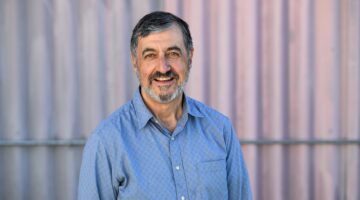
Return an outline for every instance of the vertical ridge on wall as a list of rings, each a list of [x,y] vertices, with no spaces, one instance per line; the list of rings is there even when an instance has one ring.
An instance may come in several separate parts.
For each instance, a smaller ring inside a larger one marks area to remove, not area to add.
[[[105,20],[105,29],[106,49],[108,50],[106,54],[106,69],[105,67],[107,85],[106,83],[107,94],[106,113],[111,113],[120,106],[118,102],[125,102],[133,95],[129,91],[128,78],[124,78],[124,74],[134,74],[130,62],[130,52],[129,54],[130,47],[129,45],[131,28],[130,21],[130,11],[126,2],[122,1],[109,1],[106,3]],[[117,44],[124,44],[122,46]]]
[[[24,99],[26,98],[23,92],[24,90],[24,74],[20,73],[24,70],[23,60],[18,57],[24,57],[23,45],[21,35],[22,37],[21,31],[24,31],[21,22],[21,15],[19,15],[20,5],[17,1],[0,1],[0,19],[1,23],[0,27],[0,55],[0,119],[0,139],[20,139],[24,137],[26,133],[26,118],[23,114],[24,110]],[[24,168],[22,167],[25,163],[23,157],[24,150],[16,147],[7,147],[0,149],[0,157],[1,161],[0,170],[0,183],[7,183],[0,186],[0,199],[20,199],[24,198],[25,184],[23,184]],[[11,188],[18,188],[17,192]]]
[[[52,76],[51,59],[52,55],[50,49],[50,39],[47,30],[48,23],[46,21],[47,17],[52,17],[46,11],[46,5],[40,0],[36,0],[26,4],[28,17],[24,22],[28,24],[28,46],[27,50],[28,60],[27,66],[29,70],[27,76],[26,90],[28,91],[27,119],[28,123],[28,137],[32,139],[37,139],[41,140],[48,139],[51,132],[52,106],[53,108],[51,90],[53,82],[51,81]],[[26,173],[28,176],[27,185],[28,195],[29,199],[45,199],[50,198],[50,185],[47,178],[50,173],[49,161],[50,157],[50,153],[48,148],[43,146],[28,149],[28,160]]]
[[[98,9],[97,1],[93,0],[88,1],[86,0],[81,0],[79,4],[79,9],[78,11],[80,15],[79,22],[79,41],[80,60],[79,67],[81,72],[79,78],[79,91],[80,109],[80,113],[89,113],[86,115],[80,115],[80,121],[81,127],[87,127],[79,131],[84,136],[91,132],[94,124],[98,123],[103,117],[101,107],[102,109],[102,101],[101,82],[101,77],[104,73],[103,66],[100,66],[99,55],[99,46],[98,35],[101,28],[98,19]]]
[[[78,97],[78,84],[77,79],[79,76],[78,55],[77,36],[74,30],[76,24],[75,20],[76,16],[73,9],[74,5],[72,1],[66,0],[61,1],[55,1],[53,6],[54,14],[53,19],[54,17],[54,35],[54,84],[53,91],[54,111],[54,134],[55,138],[70,139],[76,136],[77,130],[77,125],[79,121],[76,114],[78,110],[76,102]],[[55,177],[54,186],[54,193],[52,198],[61,196],[65,199],[75,199],[76,177],[77,176],[74,162],[76,158],[73,153],[73,149],[64,147],[62,148],[55,148],[53,152],[54,169],[52,171]]]
[[[259,114],[258,116],[259,97],[258,93],[259,83],[257,76],[259,64],[258,54],[259,32],[259,24],[257,8],[259,1],[245,0],[240,1],[236,1],[235,9],[237,10],[236,17],[235,31],[236,39],[236,60],[235,67],[236,93],[236,118],[235,127],[238,132],[238,136],[245,139],[254,140],[257,138],[259,130],[258,124]],[[259,177],[257,168],[258,164],[258,149],[256,146],[248,145],[242,145],[247,166],[249,168],[249,172],[254,199],[258,199],[259,192],[258,181]]]
[[[222,111],[226,115],[231,118],[233,113],[231,107],[231,103],[233,95],[232,90],[236,90],[236,87],[231,85],[232,81],[232,72],[234,65],[233,61],[232,54],[233,49],[228,47],[233,47],[231,35],[229,30],[230,30],[233,20],[230,15],[231,11],[231,0],[225,0],[218,3],[217,7],[218,13],[218,17],[217,26],[218,32],[216,40],[218,50],[216,57],[216,71],[217,77],[216,84],[218,85],[217,92],[218,104],[214,105],[215,108]]]
[[[336,60],[338,56],[334,50],[338,47],[336,43],[336,33],[335,31],[336,25],[332,19],[336,16],[335,1],[317,1],[315,4],[315,58],[315,91],[315,133],[317,138],[325,139],[336,139],[339,137],[338,128],[337,129],[338,124],[336,120],[337,110],[338,97],[337,93],[338,87],[332,87],[339,81],[336,72],[337,64]],[[315,199],[338,199],[336,185],[339,179],[336,163],[339,163],[339,157],[337,153],[337,147],[331,146],[318,146],[314,148],[315,166],[314,170],[315,194]],[[319,191],[330,191],[325,193]]]
[[[348,139],[360,139],[360,109],[359,105],[360,99],[360,92],[358,87],[360,84],[360,72],[359,68],[360,64],[360,39],[359,35],[360,29],[360,5],[359,1],[345,0],[347,1],[341,1],[341,29],[341,50],[342,54],[341,61],[341,111],[341,137]],[[357,199],[360,195],[359,189],[360,183],[360,152],[357,145],[350,145],[342,148],[341,161],[341,174],[342,179],[340,183],[344,186],[341,191],[340,199]]]
[[[218,9],[217,11],[219,1],[214,0],[210,0],[208,4],[209,14],[208,19],[210,23],[209,22],[208,33],[209,37],[208,42],[208,47],[207,51],[209,56],[205,58],[209,60],[209,66],[206,67],[209,69],[208,76],[208,84],[209,82],[208,90],[209,94],[206,96],[210,96],[208,101],[209,105],[214,107],[219,104],[218,92],[219,92],[219,83],[217,70],[218,64],[217,66],[218,58],[218,52],[219,48],[217,40],[219,30],[217,24],[218,26],[218,14],[219,16]]]
[[[273,2],[263,1],[261,9],[262,13],[262,36],[261,40],[262,44],[261,76],[262,80],[262,96],[263,96],[261,108],[263,114],[261,124],[262,122],[261,138],[268,139],[280,139],[284,137],[284,128],[283,124],[285,120],[284,113],[287,109],[285,99],[281,98],[286,91],[284,91],[282,85],[285,84],[282,76],[282,72],[285,66],[283,54],[285,41],[282,40],[282,32],[284,24],[282,18],[282,1],[278,0]],[[263,199],[283,199],[283,194],[286,187],[283,182],[283,148],[279,145],[274,145],[272,146],[263,146],[260,152],[260,158],[262,162],[267,164],[261,164],[261,176],[265,178],[262,184],[262,189],[261,193]]]
[[[205,11],[203,5],[203,1],[197,0],[199,1],[189,2],[185,1],[184,4],[185,9],[183,13],[184,15],[184,20],[189,22],[189,27],[192,33],[193,45],[195,49],[194,54],[193,60],[191,64],[189,79],[186,89],[187,94],[202,102],[206,101],[205,97],[206,86],[204,83],[206,71],[205,61],[206,55],[204,47],[207,37],[207,33],[205,32],[204,15]],[[189,5],[191,2],[191,6]]]
[[[310,70],[309,77],[309,91],[310,89],[309,96],[309,114],[308,118],[309,124],[309,138],[312,139],[316,138],[315,125],[316,121],[315,120],[315,94],[316,92],[315,87],[316,77],[314,72],[315,70],[315,61],[316,57],[315,50],[315,42],[316,38],[315,31],[315,2],[313,1],[309,1],[309,20],[307,21],[309,30],[308,33],[309,39],[307,43],[309,47],[307,50],[307,54],[309,59],[308,66]],[[309,154],[309,180],[310,178],[309,185],[309,194],[312,196],[309,198],[314,198],[315,192],[315,183],[314,179],[315,175],[315,157],[314,152],[315,146],[309,146],[310,153]]]
[[[294,139],[301,139],[305,140],[310,138],[310,132],[311,128],[309,119],[311,115],[310,106],[311,81],[310,76],[311,72],[309,50],[311,47],[309,46],[310,36],[309,37],[310,28],[308,23],[310,19],[310,1],[291,1],[289,5],[289,73],[289,138]],[[303,145],[301,146],[297,146],[289,147],[288,172],[288,186],[289,190],[287,199],[309,199],[311,195],[309,183],[310,180],[308,175],[309,173],[309,147]],[[303,176],[296,176],[299,172]],[[298,112],[299,109],[303,112]]]

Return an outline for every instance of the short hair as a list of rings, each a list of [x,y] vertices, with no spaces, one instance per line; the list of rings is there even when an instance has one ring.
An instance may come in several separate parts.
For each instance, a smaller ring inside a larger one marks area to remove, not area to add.
[[[131,52],[136,57],[136,49],[138,45],[138,41],[139,37],[146,37],[151,33],[161,31],[169,27],[174,24],[178,25],[181,30],[183,37],[184,44],[188,53],[193,47],[192,38],[189,29],[188,25],[185,21],[178,17],[168,12],[159,11],[155,11],[148,14],[141,18],[134,28],[132,33],[130,46]]]

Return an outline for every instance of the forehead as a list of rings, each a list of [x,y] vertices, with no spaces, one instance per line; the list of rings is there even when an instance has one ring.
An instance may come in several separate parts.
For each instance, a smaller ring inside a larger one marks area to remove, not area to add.
[[[145,37],[139,37],[138,44],[138,50],[142,51],[140,50],[147,48],[152,48],[156,49],[161,48],[167,48],[173,46],[177,46],[183,49],[185,49],[185,47],[182,33],[180,28],[176,25],[171,25],[171,26],[163,30],[157,32],[153,32],[148,35]]]

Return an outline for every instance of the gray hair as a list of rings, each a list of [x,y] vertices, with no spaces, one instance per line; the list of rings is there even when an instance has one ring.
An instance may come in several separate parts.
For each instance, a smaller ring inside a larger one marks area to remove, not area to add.
[[[147,37],[150,33],[155,32],[161,31],[169,27],[174,24],[178,25],[182,32],[185,47],[188,52],[193,49],[193,44],[191,35],[189,29],[188,25],[185,21],[178,17],[170,13],[161,11],[157,11],[148,14],[141,18],[134,28],[132,33],[130,46],[131,52],[136,57],[136,50],[138,43],[139,37]]]

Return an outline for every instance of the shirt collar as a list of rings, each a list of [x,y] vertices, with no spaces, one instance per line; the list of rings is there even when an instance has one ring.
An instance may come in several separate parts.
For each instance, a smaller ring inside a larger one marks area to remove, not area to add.
[[[153,119],[153,115],[151,112],[147,107],[144,102],[141,95],[140,90],[140,86],[136,91],[132,100],[135,110],[137,117],[138,125],[138,129],[142,129],[148,122],[152,117]],[[194,100],[184,94],[185,98],[183,110],[183,114],[190,114],[191,116],[198,117],[204,117],[196,107],[193,101],[195,101]]]
[[[147,107],[144,102],[140,93],[140,86],[136,91],[132,100],[135,110],[138,123],[138,129],[142,129],[153,116],[153,115]]]
[[[200,112],[195,103],[193,99],[185,95],[184,94],[185,98],[184,107],[184,111],[186,111],[186,112],[194,117],[203,117],[204,115]]]

